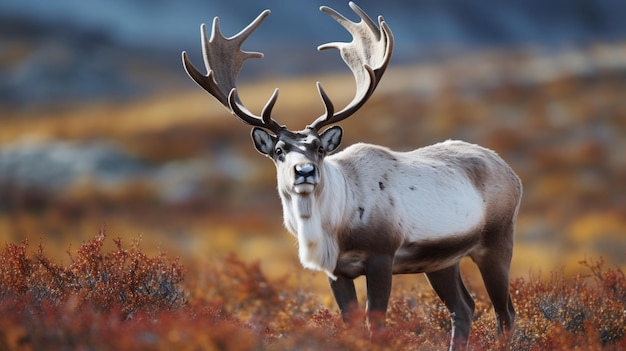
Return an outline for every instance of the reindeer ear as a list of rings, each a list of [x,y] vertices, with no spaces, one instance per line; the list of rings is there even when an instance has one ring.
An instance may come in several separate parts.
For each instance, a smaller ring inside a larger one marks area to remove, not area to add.
[[[275,137],[271,135],[263,129],[258,128],[254,128],[251,134],[254,144],[255,148],[261,153],[265,155],[270,155],[273,149],[275,142]]]
[[[320,138],[327,153],[334,151],[340,144],[342,136],[342,128],[338,126],[334,126],[327,129],[321,134]]]

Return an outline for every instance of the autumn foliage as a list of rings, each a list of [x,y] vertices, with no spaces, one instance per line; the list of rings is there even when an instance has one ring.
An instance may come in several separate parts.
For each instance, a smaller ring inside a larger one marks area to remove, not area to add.
[[[446,349],[450,327],[449,314],[430,288],[418,285],[395,285],[390,304],[386,330],[372,341],[358,315],[350,326],[344,324],[335,308],[326,308],[318,296],[301,287],[292,288],[281,279],[268,279],[258,263],[246,263],[233,255],[211,267],[192,267],[192,276],[183,281],[185,269],[179,261],[164,254],[150,257],[143,253],[137,238],[127,250],[120,239],[113,239],[114,247],[110,252],[103,252],[106,233],[102,232],[69,254],[70,263],[66,266],[54,263],[45,256],[42,243],[34,253],[29,254],[27,241],[17,244],[7,244],[0,258],[0,349],[33,350],[89,349],[110,350],[128,349],[286,350],[363,350]],[[579,262],[587,272],[568,279],[556,271],[546,279],[540,275],[529,279],[517,278],[512,282],[511,289],[517,312],[516,330],[499,338],[495,333],[495,320],[488,298],[482,294],[476,295],[477,305],[470,343],[473,349],[543,350],[548,349],[622,349],[626,347],[626,277],[620,269],[605,267],[604,260]]]
[[[135,312],[142,309],[157,310],[168,309],[182,305],[186,299],[181,284],[183,277],[183,267],[177,260],[167,261],[164,255],[151,258],[142,253],[139,247],[139,240],[135,241],[130,250],[123,249],[121,239],[114,240],[117,250],[103,255],[102,248],[105,235],[102,230],[99,235],[79,247],[75,255],[70,255],[71,263],[65,268],[54,263],[44,255],[42,243],[32,259],[25,254],[29,243],[26,239],[21,245],[8,244],[0,259],[2,267],[0,293],[3,297],[26,296],[31,299],[36,307],[46,303],[55,305],[70,300],[79,307],[88,303],[101,310],[121,309],[126,320]]]

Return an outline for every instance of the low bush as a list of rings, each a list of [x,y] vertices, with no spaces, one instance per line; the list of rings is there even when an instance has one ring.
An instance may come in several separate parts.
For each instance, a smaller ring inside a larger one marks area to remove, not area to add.
[[[372,341],[363,322],[363,314],[354,316],[356,322],[345,325],[336,309],[329,310],[322,302],[324,297],[287,284],[285,279],[268,279],[258,263],[247,263],[234,256],[228,256],[217,264],[202,268],[194,267],[192,279],[183,282],[184,268],[178,259],[170,259],[164,253],[151,258],[140,250],[138,238],[125,250],[120,239],[114,240],[114,250],[102,253],[106,235],[102,232],[70,254],[70,265],[62,266],[54,263],[44,255],[41,244],[32,255],[28,255],[28,242],[7,244],[0,258],[0,350],[64,350],[68,349],[131,350],[398,350],[421,348],[439,350],[447,349],[451,318],[446,309],[429,287],[395,285],[387,318],[388,327]],[[518,278],[513,280],[511,289],[517,313],[516,328],[505,336],[496,336],[493,310],[487,297],[479,294],[475,298],[477,303],[470,343],[472,349],[552,350],[557,349],[613,350],[626,349],[626,277],[620,269],[610,268],[601,260],[580,262],[588,273],[569,278],[557,272],[547,277]]]
[[[3,299],[14,298],[30,300],[34,313],[45,305],[54,306],[70,302],[79,308],[85,305],[101,310],[121,309],[125,319],[130,318],[135,312],[143,309],[160,310],[175,308],[184,304],[186,297],[182,285],[184,270],[178,259],[168,259],[164,253],[154,257],[148,257],[139,247],[140,239],[135,240],[129,249],[124,249],[121,239],[114,239],[116,250],[103,254],[102,249],[106,235],[102,230],[96,237],[82,244],[74,254],[68,252],[71,263],[65,267],[54,263],[44,255],[43,245],[39,244],[37,252],[30,258],[27,253],[28,240],[24,240],[20,245],[8,244],[0,256],[0,295]]]

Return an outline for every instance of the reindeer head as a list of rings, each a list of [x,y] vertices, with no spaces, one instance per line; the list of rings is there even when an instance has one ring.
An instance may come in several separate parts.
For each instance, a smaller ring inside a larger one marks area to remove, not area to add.
[[[335,126],[325,130],[320,136],[314,128],[309,127],[302,131],[292,132],[285,128],[279,131],[275,136],[259,128],[253,128],[252,136],[256,149],[263,154],[267,155],[275,162],[278,174],[279,188],[288,193],[308,194],[312,192],[321,181],[323,169],[322,164],[324,157],[335,150],[340,144],[342,132],[341,127]]]
[[[233,37],[226,38],[220,33],[219,18],[214,18],[211,36],[208,40],[204,23],[201,27],[204,60],[208,75],[201,74],[188,60],[186,52],[182,52],[183,64],[189,76],[198,84],[213,96],[235,116],[255,127],[252,132],[252,139],[257,150],[272,159],[276,164],[280,189],[289,193],[306,194],[311,193],[323,183],[323,158],[334,150],[340,145],[342,130],[337,125],[320,132],[323,127],[336,123],[348,117],[357,111],[373,93],[390,60],[393,44],[391,31],[382,17],[378,17],[379,27],[355,3],[349,2],[350,6],[361,19],[358,23],[352,22],[331,8],[321,7],[321,11],[327,13],[352,34],[353,40],[349,43],[331,43],[319,46],[318,50],[333,48],[339,49],[341,56],[352,72],[356,81],[356,94],[352,101],[343,109],[336,113],[332,103],[319,82],[317,84],[318,91],[325,105],[325,113],[303,130],[294,132],[276,122],[270,115],[278,96],[277,88],[261,112],[261,116],[256,116],[242,105],[237,93],[236,82],[237,76],[247,58],[263,58],[261,53],[241,51],[241,45],[260,25],[271,12],[266,9],[249,25]]]

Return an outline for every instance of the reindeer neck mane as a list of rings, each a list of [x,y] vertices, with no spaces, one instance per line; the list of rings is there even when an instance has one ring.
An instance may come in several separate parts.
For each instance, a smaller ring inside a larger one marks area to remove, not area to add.
[[[311,269],[325,271],[329,277],[334,278],[333,273],[339,252],[339,247],[336,235],[344,217],[343,211],[347,199],[345,195],[347,185],[342,171],[334,162],[324,161],[324,185],[320,187],[314,193],[303,195],[280,192],[283,207],[285,226],[297,238],[299,247],[299,258],[304,267]]]

